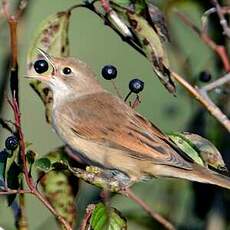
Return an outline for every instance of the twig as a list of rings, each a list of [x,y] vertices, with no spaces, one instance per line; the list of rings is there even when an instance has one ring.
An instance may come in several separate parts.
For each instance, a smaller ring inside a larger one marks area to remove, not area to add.
[[[134,194],[129,188],[125,188],[123,191],[122,189],[120,193],[125,196],[132,200],[136,203],[140,205],[152,218],[156,220],[160,223],[165,227],[165,229],[171,230],[175,230],[175,227],[168,221],[158,213],[156,212],[151,208],[141,199]]]
[[[172,72],[172,77],[182,86],[201,104],[205,107],[210,114],[218,120],[223,127],[225,127],[230,133],[230,121],[226,115],[211,101],[206,92],[202,91],[199,89],[192,86],[184,79],[178,74],[174,72]]]
[[[202,31],[196,26],[183,14],[177,11],[176,10],[176,15],[188,26],[195,32],[196,32],[203,41],[218,55],[222,62],[224,67],[225,71],[229,72],[230,70],[230,63],[229,58],[226,51],[225,47],[221,45],[216,44],[209,36],[208,34],[203,31]]]
[[[132,108],[135,109],[136,109],[141,102],[139,95],[136,95],[136,97],[132,104],[131,105]]]
[[[32,179],[29,174],[26,159],[26,149],[25,145],[24,136],[21,127],[21,120],[20,111],[16,100],[14,96],[11,103],[11,101],[9,99],[8,101],[12,108],[14,113],[15,120],[15,124],[17,128],[19,137],[19,140],[21,151],[20,150],[23,167],[23,170],[26,182],[31,192],[31,194],[33,194],[50,210],[57,219],[66,229],[67,230],[72,230],[71,226],[69,224],[63,217],[59,215],[56,211],[51,205],[36,188]]]
[[[95,205],[94,204],[90,204],[86,209],[86,212],[83,218],[80,228],[80,230],[86,230],[87,224],[89,220],[89,217],[90,219],[92,213],[95,208]]]
[[[146,55],[145,53],[137,43],[138,43],[138,40],[134,37],[129,29],[121,20],[114,11],[115,10],[111,10],[110,9],[109,14],[103,15],[99,10],[95,8],[94,3],[98,0],[95,0],[91,3],[83,4],[79,4],[75,5],[70,8],[69,9],[70,12],[75,9],[78,8],[83,7],[91,11],[101,18],[104,22],[104,24],[110,27],[121,39],[127,43],[141,54],[146,57]],[[112,24],[108,18],[108,16],[110,16],[112,15],[113,20],[119,21],[115,23],[117,25],[116,26]],[[115,16],[116,14],[116,18]]]
[[[13,130],[7,123],[4,119],[0,118],[0,124],[2,127],[3,128],[9,131],[9,132],[13,134],[15,132]]]
[[[219,4],[217,0],[211,0],[211,1],[213,4],[215,6],[218,17],[219,17],[221,26],[222,26],[224,35],[226,35],[230,40],[230,29],[228,25],[227,21],[224,16],[222,9],[222,8]]]
[[[230,74],[227,74],[225,75],[220,78],[219,78],[216,80],[204,86],[199,90],[202,92],[208,92],[223,85],[228,82],[230,82]]]
[[[16,190],[8,189],[4,191],[1,191],[0,189],[0,195],[5,195],[16,194],[20,194],[31,193],[31,191],[29,190]]]
[[[110,6],[109,2],[106,0],[100,0],[100,2],[102,6],[106,13],[109,13],[112,9]]]
[[[18,214],[17,221],[17,225],[19,230],[27,230],[28,228],[28,222],[26,214],[25,199],[25,195],[26,194],[22,193],[20,194],[19,195],[19,202],[20,210]],[[23,190],[23,185],[21,186],[22,188]]]
[[[121,94],[114,81],[113,79],[112,81],[111,81],[114,89],[116,93],[119,98],[122,98]]]
[[[4,14],[8,21],[10,32],[11,56],[11,74],[10,81],[11,85],[12,101],[8,99],[8,103],[9,103],[14,113],[15,125],[19,139],[20,151],[20,156],[22,163],[23,172],[25,179],[26,183],[29,188],[30,193],[36,196],[53,214],[62,225],[68,230],[73,230],[69,224],[63,217],[59,215],[56,211],[41,193],[37,190],[32,178],[28,170],[26,158],[26,150],[24,136],[21,127],[21,116],[19,107],[18,88],[18,74],[17,55],[18,57],[17,50],[17,26],[19,18],[22,14],[22,13],[26,6],[28,0],[21,0],[18,7],[15,15],[10,16],[9,11],[9,5],[7,0],[3,0],[3,10]],[[1,194],[8,194],[12,191],[4,191],[0,193]],[[17,191],[16,193],[21,193]]]
[[[16,11],[16,18],[20,18],[27,6],[28,2],[28,0],[21,0],[19,3],[19,4]]]

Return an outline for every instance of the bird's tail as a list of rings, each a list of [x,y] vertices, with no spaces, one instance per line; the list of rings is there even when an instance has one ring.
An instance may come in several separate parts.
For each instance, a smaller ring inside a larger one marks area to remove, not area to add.
[[[191,170],[188,170],[180,168],[170,166],[166,165],[153,165],[151,169],[147,170],[147,173],[155,176],[164,177],[171,177],[185,179],[192,181],[198,181],[196,182],[211,184],[219,186],[225,188],[230,189],[230,177],[225,176],[215,172],[196,164],[193,164]]]

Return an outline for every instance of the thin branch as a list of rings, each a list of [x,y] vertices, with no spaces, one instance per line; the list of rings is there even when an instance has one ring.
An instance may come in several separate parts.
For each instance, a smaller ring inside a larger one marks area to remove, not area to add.
[[[175,230],[176,228],[167,220],[158,213],[156,212],[151,208],[141,199],[134,194],[129,188],[125,188],[123,191],[122,189],[120,193],[125,196],[132,200],[136,203],[140,205],[151,217],[160,223],[165,227],[165,229],[171,230]]]
[[[118,97],[122,99],[122,96],[119,90],[116,85],[115,81],[114,80],[110,81],[112,82],[112,85]]]
[[[197,33],[202,40],[218,55],[222,62],[224,67],[225,71],[229,72],[230,70],[230,63],[229,58],[227,54],[227,52],[224,46],[216,44],[209,36],[208,34],[203,31],[202,31],[190,20],[183,14],[177,11],[176,10],[176,15],[188,26],[196,33]]]
[[[7,124],[7,121],[3,120],[5,119],[0,118],[0,124],[2,127],[3,128],[9,131],[9,132],[13,134],[14,132],[12,128]]]
[[[207,32],[207,29],[208,19],[210,15],[217,12],[216,8],[214,7],[211,8],[204,12],[204,13],[201,18],[201,27],[203,32]],[[223,6],[220,8],[223,15],[228,14],[230,14],[230,7],[226,6]]]
[[[202,92],[208,92],[214,90],[214,89],[219,87],[227,83],[228,82],[230,82],[230,74],[227,74],[225,75],[220,78],[219,78],[216,80],[204,86],[199,90]]]
[[[21,17],[24,12],[24,11],[26,8],[29,0],[21,0],[19,3],[19,4],[16,11],[16,17],[17,19]]]
[[[0,195],[5,195],[16,194],[20,194],[31,193],[31,191],[29,190],[16,190],[8,189],[4,191],[1,191],[0,189]]]
[[[75,9],[77,8],[81,8],[82,7],[87,9],[91,11],[101,18],[104,22],[104,24],[110,27],[121,39],[127,43],[141,54],[146,57],[146,54],[138,44],[138,40],[136,40],[129,29],[125,24],[125,23],[121,21],[121,20],[114,11],[115,10],[111,10],[110,9],[109,14],[103,15],[94,5],[94,3],[98,0],[95,0],[91,3],[83,4],[79,4],[75,5],[70,8],[69,9],[70,12]],[[113,18],[114,21],[116,21],[116,26],[113,25],[108,18],[109,16]],[[115,16],[116,14],[116,18]]]
[[[29,173],[26,160],[26,149],[25,145],[24,136],[21,127],[21,117],[19,108],[16,100],[14,96],[11,103],[11,101],[9,99],[8,101],[11,106],[14,113],[15,120],[15,124],[17,128],[19,137],[19,140],[21,151],[20,150],[23,167],[23,170],[26,182],[32,194],[33,194],[47,207],[56,218],[66,229],[67,230],[72,230],[71,226],[69,224],[63,217],[59,215],[56,211],[51,205],[47,199],[37,190],[36,191],[36,186],[35,186],[33,181],[29,174]]]
[[[112,9],[110,6],[109,2],[106,0],[100,0],[100,2],[102,6],[106,13],[109,13]]]
[[[68,230],[73,230],[69,224],[63,217],[59,215],[56,211],[41,193],[37,190],[30,174],[29,173],[26,158],[26,150],[24,136],[21,127],[21,116],[19,108],[18,87],[18,72],[17,55],[18,57],[17,50],[17,26],[19,18],[22,14],[22,13],[26,6],[27,2],[26,0],[21,0],[19,5],[17,9],[16,15],[10,16],[9,12],[9,8],[8,1],[4,0],[3,3],[3,10],[4,14],[8,21],[10,32],[11,56],[11,76],[10,81],[11,85],[12,101],[8,99],[8,103],[9,103],[14,113],[15,125],[19,139],[20,149],[20,156],[22,163],[23,172],[26,182],[27,186],[29,187],[30,193],[36,196],[53,214],[62,225]],[[19,193],[24,193],[22,189],[21,192],[17,191],[18,192],[8,191],[2,191],[0,194]]]
[[[89,220],[89,217],[90,219],[92,213],[95,208],[95,205],[94,204],[90,204],[86,209],[86,212],[84,216],[80,226],[80,230],[86,230],[87,224]]]
[[[25,193],[21,193],[20,195],[19,193],[19,202],[20,210],[17,217],[17,226],[19,230],[27,230],[28,228],[28,222],[26,214],[25,197]],[[23,190],[23,185],[21,185],[22,187]]]
[[[230,40],[230,29],[228,25],[227,21],[224,16],[222,9],[222,8],[219,4],[217,0],[211,0],[211,1],[213,4],[215,6],[218,17],[219,17],[221,26],[222,26],[224,35],[226,35]]]
[[[182,86],[201,104],[205,107],[210,114],[218,120],[223,127],[225,127],[230,133],[230,121],[226,115],[214,104],[208,96],[206,92],[202,91],[199,89],[192,86],[184,79],[178,74],[174,72],[172,72],[172,77]]]

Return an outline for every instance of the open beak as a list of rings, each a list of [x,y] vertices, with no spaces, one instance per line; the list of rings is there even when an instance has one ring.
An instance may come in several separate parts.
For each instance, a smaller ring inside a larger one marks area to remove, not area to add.
[[[38,52],[46,59],[49,64],[51,64],[51,65],[53,68],[53,73],[56,69],[52,58],[50,55],[40,48],[37,48]]]
[[[48,76],[34,75],[27,75],[24,77],[32,80],[33,79],[44,82],[48,82],[49,80],[48,79],[49,77]]]

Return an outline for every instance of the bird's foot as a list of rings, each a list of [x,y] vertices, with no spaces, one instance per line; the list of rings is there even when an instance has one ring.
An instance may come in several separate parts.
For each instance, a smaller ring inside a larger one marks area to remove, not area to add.
[[[111,192],[118,192],[124,189],[124,187],[127,187],[128,182],[127,184],[128,179],[123,176],[121,178],[120,174],[114,173],[113,174],[113,170],[109,170],[100,168],[93,166],[87,166],[85,171],[84,169],[74,168],[69,166],[69,170],[76,176],[81,179],[91,184],[101,188],[105,190],[107,190]]]

